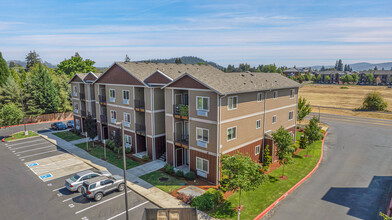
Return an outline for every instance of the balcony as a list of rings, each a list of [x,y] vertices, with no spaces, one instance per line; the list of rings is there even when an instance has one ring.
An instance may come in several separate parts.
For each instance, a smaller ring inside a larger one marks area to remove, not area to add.
[[[105,105],[106,105],[107,101],[106,100],[106,96],[102,95],[99,95],[99,100],[100,104]]]
[[[144,100],[134,100],[135,104],[135,110],[141,112],[145,112],[145,105]]]
[[[180,119],[188,120],[188,113],[189,115],[188,105],[180,104],[175,104],[177,105],[173,105],[173,114],[175,118]]]
[[[181,147],[188,149],[189,147],[189,135],[179,135],[175,133],[174,132],[175,141],[174,141],[176,146]]]
[[[102,124],[107,124],[107,115],[100,115],[100,119]]]
[[[80,93],[80,98],[81,100],[85,100],[85,93]]]
[[[145,136],[146,135],[145,126],[144,124],[135,124],[135,130],[137,134]]]

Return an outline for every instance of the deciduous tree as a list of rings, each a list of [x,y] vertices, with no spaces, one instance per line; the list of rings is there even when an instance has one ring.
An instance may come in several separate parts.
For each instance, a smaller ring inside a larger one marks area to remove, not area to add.
[[[303,122],[302,121],[307,115],[309,115],[312,110],[312,109],[309,102],[308,104],[306,98],[302,97],[301,96],[298,100],[298,109],[297,118],[299,122]]]
[[[0,126],[4,126],[6,127],[19,124],[21,121],[23,117],[23,114],[21,110],[13,103],[11,103],[4,105],[0,110]]]
[[[318,126],[319,120],[315,115],[310,121],[308,125],[305,128],[305,135],[307,140],[310,146],[313,142],[314,142],[321,139],[322,138],[321,129],[322,128]],[[311,146],[307,147],[307,155],[309,155],[308,152],[310,147]]]
[[[367,94],[363,102],[362,107],[363,110],[376,111],[384,111],[387,109],[388,105],[388,104],[383,98],[380,92],[375,91]]]
[[[97,70],[93,65],[96,63],[93,61],[88,59],[84,60],[83,59],[82,57],[78,56],[73,56],[69,59],[67,59],[63,61],[59,64],[57,65],[56,72],[59,74],[65,74],[69,76],[69,77],[73,77],[75,73],[87,73],[91,71],[93,72],[97,72]]]
[[[87,135],[92,141],[93,145],[93,149],[95,147],[94,144],[94,139],[97,135],[97,125],[96,118],[95,120],[89,112],[85,120],[85,124]],[[88,141],[87,143],[87,151],[88,149]]]
[[[284,169],[285,165],[289,163],[292,158],[292,155],[295,150],[293,146],[293,138],[291,134],[286,130],[282,127],[281,126],[278,130],[273,133],[272,134],[274,141],[277,146],[277,150],[276,155],[278,156],[279,160],[279,164],[284,166],[283,167],[282,178],[284,178]]]

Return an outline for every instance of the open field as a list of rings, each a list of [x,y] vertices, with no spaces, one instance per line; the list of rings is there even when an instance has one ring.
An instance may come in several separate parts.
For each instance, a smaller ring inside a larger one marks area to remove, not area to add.
[[[343,85],[304,85],[299,91],[299,97],[305,97],[313,106],[322,106],[327,107],[342,108],[344,109],[333,109],[321,108],[321,113],[325,113],[345,115],[376,118],[392,119],[392,114],[387,114],[375,112],[367,112],[351,111],[357,108],[361,107],[363,100],[368,93],[375,91],[379,91],[382,95],[384,99],[388,104],[388,110],[392,112],[392,89],[390,89],[385,86],[368,86],[346,85],[343,86],[349,89],[342,89]],[[313,112],[318,112],[318,108],[313,108]]]

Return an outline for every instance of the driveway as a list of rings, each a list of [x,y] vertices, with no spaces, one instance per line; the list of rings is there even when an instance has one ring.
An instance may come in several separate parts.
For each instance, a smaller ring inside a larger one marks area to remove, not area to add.
[[[287,197],[265,218],[274,220],[301,219],[382,219],[377,215],[381,211],[386,212],[386,208],[392,195],[392,121],[325,114],[321,114],[321,121],[328,123],[331,126],[324,145],[324,158],[319,168],[312,177],[308,179],[305,183]]]

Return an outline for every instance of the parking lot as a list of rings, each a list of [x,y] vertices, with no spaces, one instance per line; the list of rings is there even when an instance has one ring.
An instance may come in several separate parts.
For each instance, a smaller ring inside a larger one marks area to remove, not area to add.
[[[42,137],[35,137],[22,140],[0,144],[0,165],[4,168],[0,169],[0,174],[7,178],[0,178],[0,193],[4,199],[0,200],[0,211],[5,219],[81,219],[85,220],[92,219],[125,219],[125,200],[124,192],[115,191],[104,196],[102,200],[98,202],[85,198],[81,193],[68,191],[64,186],[65,179],[71,177],[74,173],[89,169],[94,170],[93,168],[79,159],[59,148]],[[128,206],[130,219],[142,219],[144,208],[153,208],[157,206],[135,192],[128,188]]]

